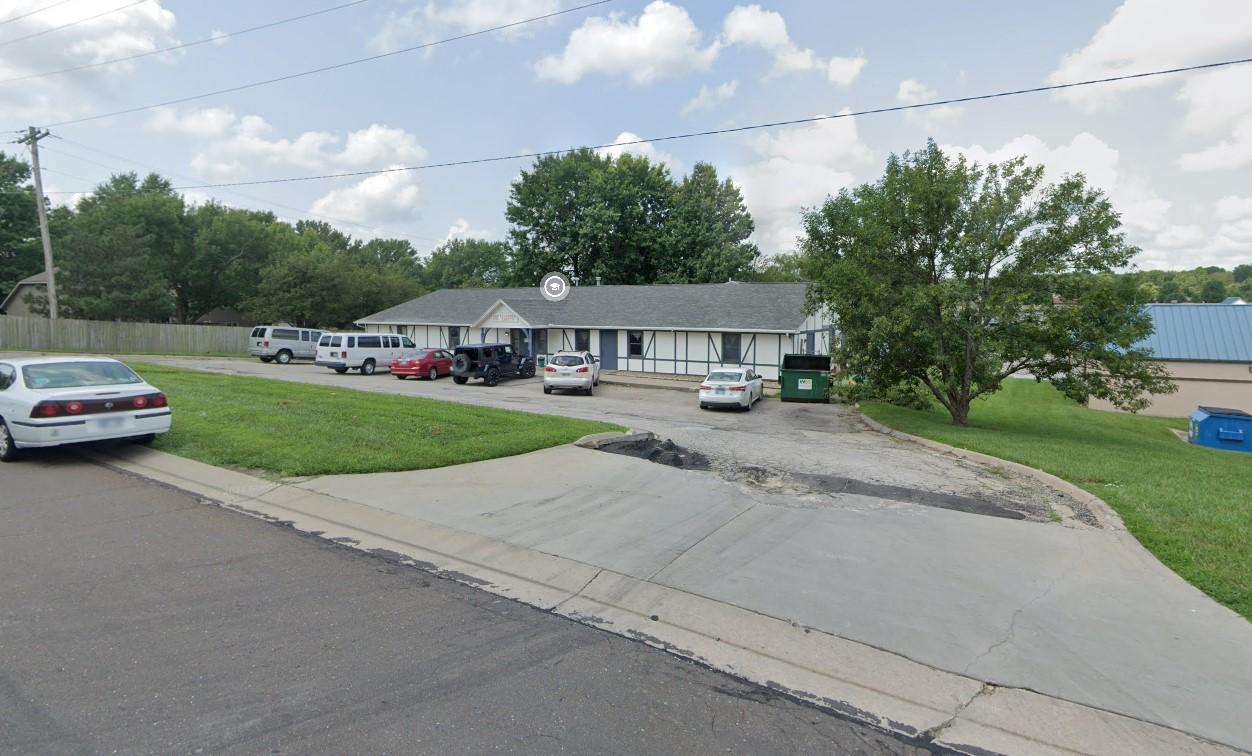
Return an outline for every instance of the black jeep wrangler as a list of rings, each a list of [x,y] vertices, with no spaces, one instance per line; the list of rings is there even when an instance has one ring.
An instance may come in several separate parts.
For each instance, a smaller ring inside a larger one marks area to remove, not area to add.
[[[536,375],[536,361],[532,358],[516,353],[511,344],[476,344],[459,346],[454,349],[453,380],[458,384],[466,384],[470,378],[481,378],[486,386],[496,386],[501,377],[513,377],[530,378]]]

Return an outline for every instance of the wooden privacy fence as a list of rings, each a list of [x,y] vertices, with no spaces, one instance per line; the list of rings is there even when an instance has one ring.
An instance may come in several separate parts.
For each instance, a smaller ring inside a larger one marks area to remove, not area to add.
[[[236,327],[74,320],[58,319],[53,326],[48,319],[0,315],[0,350],[18,350],[122,354],[246,354],[250,328]]]

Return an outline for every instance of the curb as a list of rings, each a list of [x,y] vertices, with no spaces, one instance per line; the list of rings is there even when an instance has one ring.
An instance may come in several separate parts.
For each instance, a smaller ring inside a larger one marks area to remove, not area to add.
[[[1233,755],[1237,750],[1164,726],[1016,688],[1001,687],[918,663],[905,657],[789,621],[580,562],[325,495],[139,447],[120,447],[91,453],[95,462],[189,492],[235,511],[404,564],[643,643],[913,741],[965,754],[1059,754],[1063,753]]]
[[[656,389],[684,392],[694,392],[699,384],[694,381],[691,386],[680,386],[669,383],[658,383],[648,382],[644,379],[622,379],[601,377],[600,384],[639,388]],[[773,398],[779,396],[779,390],[766,387],[763,391],[763,397]]]
[[[917,444],[938,452],[990,466],[1001,467],[1030,478],[1062,494],[1078,501],[1087,507],[1103,529],[1126,532],[1126,528],[1120,516],[1102,499],[1067,481],[1037,468],[910,434],[890,428],[868,417],[861,410],[859,419],[870,430],[899,439]]]
[[[612,431],[587,435],[573,442],[574,446],[593,450],[597,450],[610,442],[639,440],[644,441],[656,438],[653,432],[629,430],[624,432]]]

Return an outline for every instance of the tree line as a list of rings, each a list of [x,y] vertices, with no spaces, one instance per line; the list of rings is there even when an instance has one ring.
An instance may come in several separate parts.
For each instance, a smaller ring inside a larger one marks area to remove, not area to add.
[[[89,319],[187,323],[221,306],[232,308],[259,322],[284,321],[303,326],[344,328],[354,320],[437,289],[496,286],[533,286],[546,271],[562,270],[577,282],[615,284],[720,282],[757,276],[760,251],[748,240],[755,226],[737,187],[704,162],[676,181],[666,166],[627,153],[613,159],[586,150],[540,159],[512,185],[505,214],[511,226],[506,240],[450,239],[423,258],[406,239],[356,239],[319,220],[288,223],[270,212],[235,208],[213,203],[190,205],[163,176],[114,175],[72,206],[50,209],[50,226],[58,272],[58,292],[63,316]],[[24,161],[0,153],[0,290],[7,292],[16,282],[43,269],[30,169]]]

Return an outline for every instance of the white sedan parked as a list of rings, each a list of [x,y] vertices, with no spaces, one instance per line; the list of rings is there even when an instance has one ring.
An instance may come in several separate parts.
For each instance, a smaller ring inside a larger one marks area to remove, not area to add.
[[[699,400],[701,409],[719,406],[730,406],[737,407],[746,411],[751,409],[752,405],[763,397],[763,379],[751,369],[714,369],[704,380],[699,387]]]
[[[109,358],[68,357],[42,357],[0,360],[0,461],[12,461],[24,449],[110,439],[129,438],[144,444],[170,429],[171,410],[164,394],[149,384],[123,363]]]

